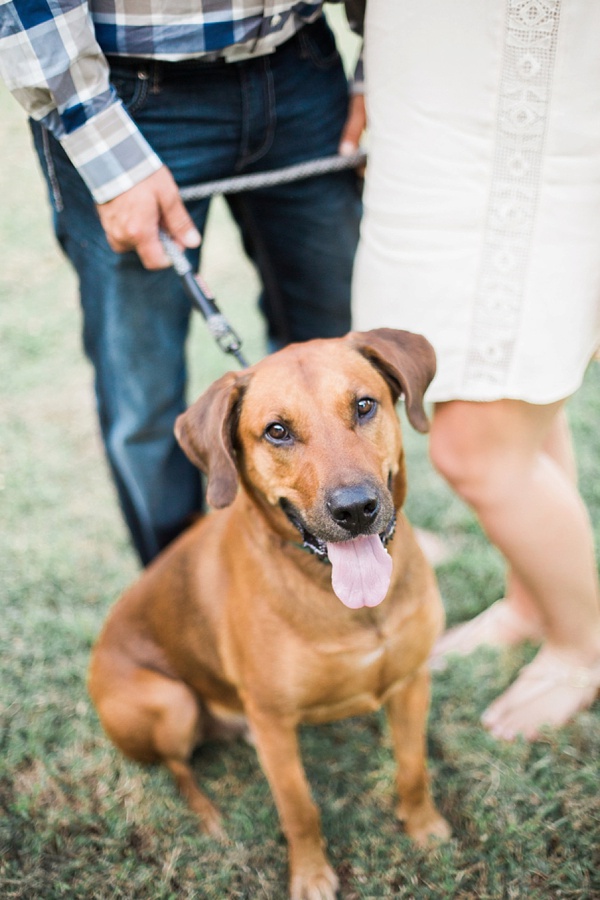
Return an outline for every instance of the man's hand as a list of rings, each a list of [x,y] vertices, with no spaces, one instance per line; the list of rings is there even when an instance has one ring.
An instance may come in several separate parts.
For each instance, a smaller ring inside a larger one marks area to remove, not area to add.
[[[175,182],[167,166],[163,167],[156,172],[119,196],[96,207],[110,246],[117,253],[135,250],[144,266],[149,269],[167,268],[171,263],[161,244],[158,233],[160,227],[182,248],[198,247],[201,239],[181,199]]]
[[[360,140],[366,127],[366,115],[364,95],[360,93],[351,95],[348,116],[341,137],[338,151],[340,155],[348,156],[358,151]],[[362,177],[364,173],[364,166],[360,166],[359,173]]]

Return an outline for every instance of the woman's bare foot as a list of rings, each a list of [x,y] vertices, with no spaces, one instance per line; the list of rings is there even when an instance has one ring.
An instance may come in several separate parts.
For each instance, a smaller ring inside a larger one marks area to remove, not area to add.
[[[600,660],[593,666],[582,666],[570,661],[552,649],[546,647],[541,650],[531,664],[522,669],[514,683],[483,713],[482,722],[494,737],[510,741],[522,734],[528,741],[537,739],[543,726],[559,727],[565,724],[579,711],[592,705],[600,689]]]
[[[544,638],[540,622],[520,613],[508,599],[500,599],[473,619],[452,628],[442,635],[435,645],[430,660],[431,669],[440,670],[445,668],[448,656],[454,654],[463,656],[469,654],[481,646],[504,647],[511,647],[527,641],[538,642]]]

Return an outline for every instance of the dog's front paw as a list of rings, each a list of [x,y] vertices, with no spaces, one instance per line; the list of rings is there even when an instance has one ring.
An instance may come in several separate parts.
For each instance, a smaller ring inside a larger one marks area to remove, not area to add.
[[[402,821],[406,834],[418,845],[422,847],[438,841],[448,841],[451,837],[451,829],[448,823],[438,812],[434,806],[428,804],[422,808],[408,812],[401,803],[397,809],[397,817]]]
[[[324,860],[315,864],[308,863],[295,867],[291,877],[290,900],[335,900],[339,883],[337,876],[331,867]]]
[[[214,840],[222,844],[227,844],[231,842],[222,824],[221,817],[217,814],[215,817],[203,818],[201,822],[201,827],[205,834],[209,835]]]
[[[193,811],[197,814],[201,831],[215,840],[224,844],[230,842],[222,824],[222,818],[217,808],[201,793],[197,792],[195,796],[188,799],[189,804]]]
[[[439,814],[436,818],[426,824],[422,827],[417,827],[407,831],[412,840],[419,846],[424,847],[436,842],[444,842],[450,840],[452,833],[448,822]]]

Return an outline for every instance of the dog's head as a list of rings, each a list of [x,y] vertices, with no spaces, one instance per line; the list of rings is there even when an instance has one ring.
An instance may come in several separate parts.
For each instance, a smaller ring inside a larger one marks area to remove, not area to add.
[[[422,398],[435,372],[435,354],[423,336],[392,329],[380,329],[363,333],[353,332],[345,337],[291,345],[241,373],[228,373],[217,381],[176,421],[176,436],[187,455],[208,477],[207,501],[214,507],[224,507],[234,501],[240,482],[281,535],[292,539],[300,533],[306,546],[331,561],[341,578],[349,578],[349,566],[362,566],[363,576],[377,580],[384,545],[394,531],[395,510],[403,504],[405,493],[404,460],[400,427],[394,407],[400,395],[404,396],[408,420],[421,433],[429,429]],[[342,586],[346,605],[375,605],[369,601],[355,602]]]

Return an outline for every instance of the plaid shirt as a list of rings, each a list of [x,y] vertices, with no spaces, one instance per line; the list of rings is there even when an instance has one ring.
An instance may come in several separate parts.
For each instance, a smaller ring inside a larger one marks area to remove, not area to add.
[[[7,86],[32,118],[39,120],[58,138],[99,204],[112,199],[157,170],[162,163],[140,133],[110,85],[106,55],[142,57],[174,61],[210,55],[234,60],[272,52],[306,23],[313,21],[322,13],[322,0],[178,0],[0,0],[0,73]]]

